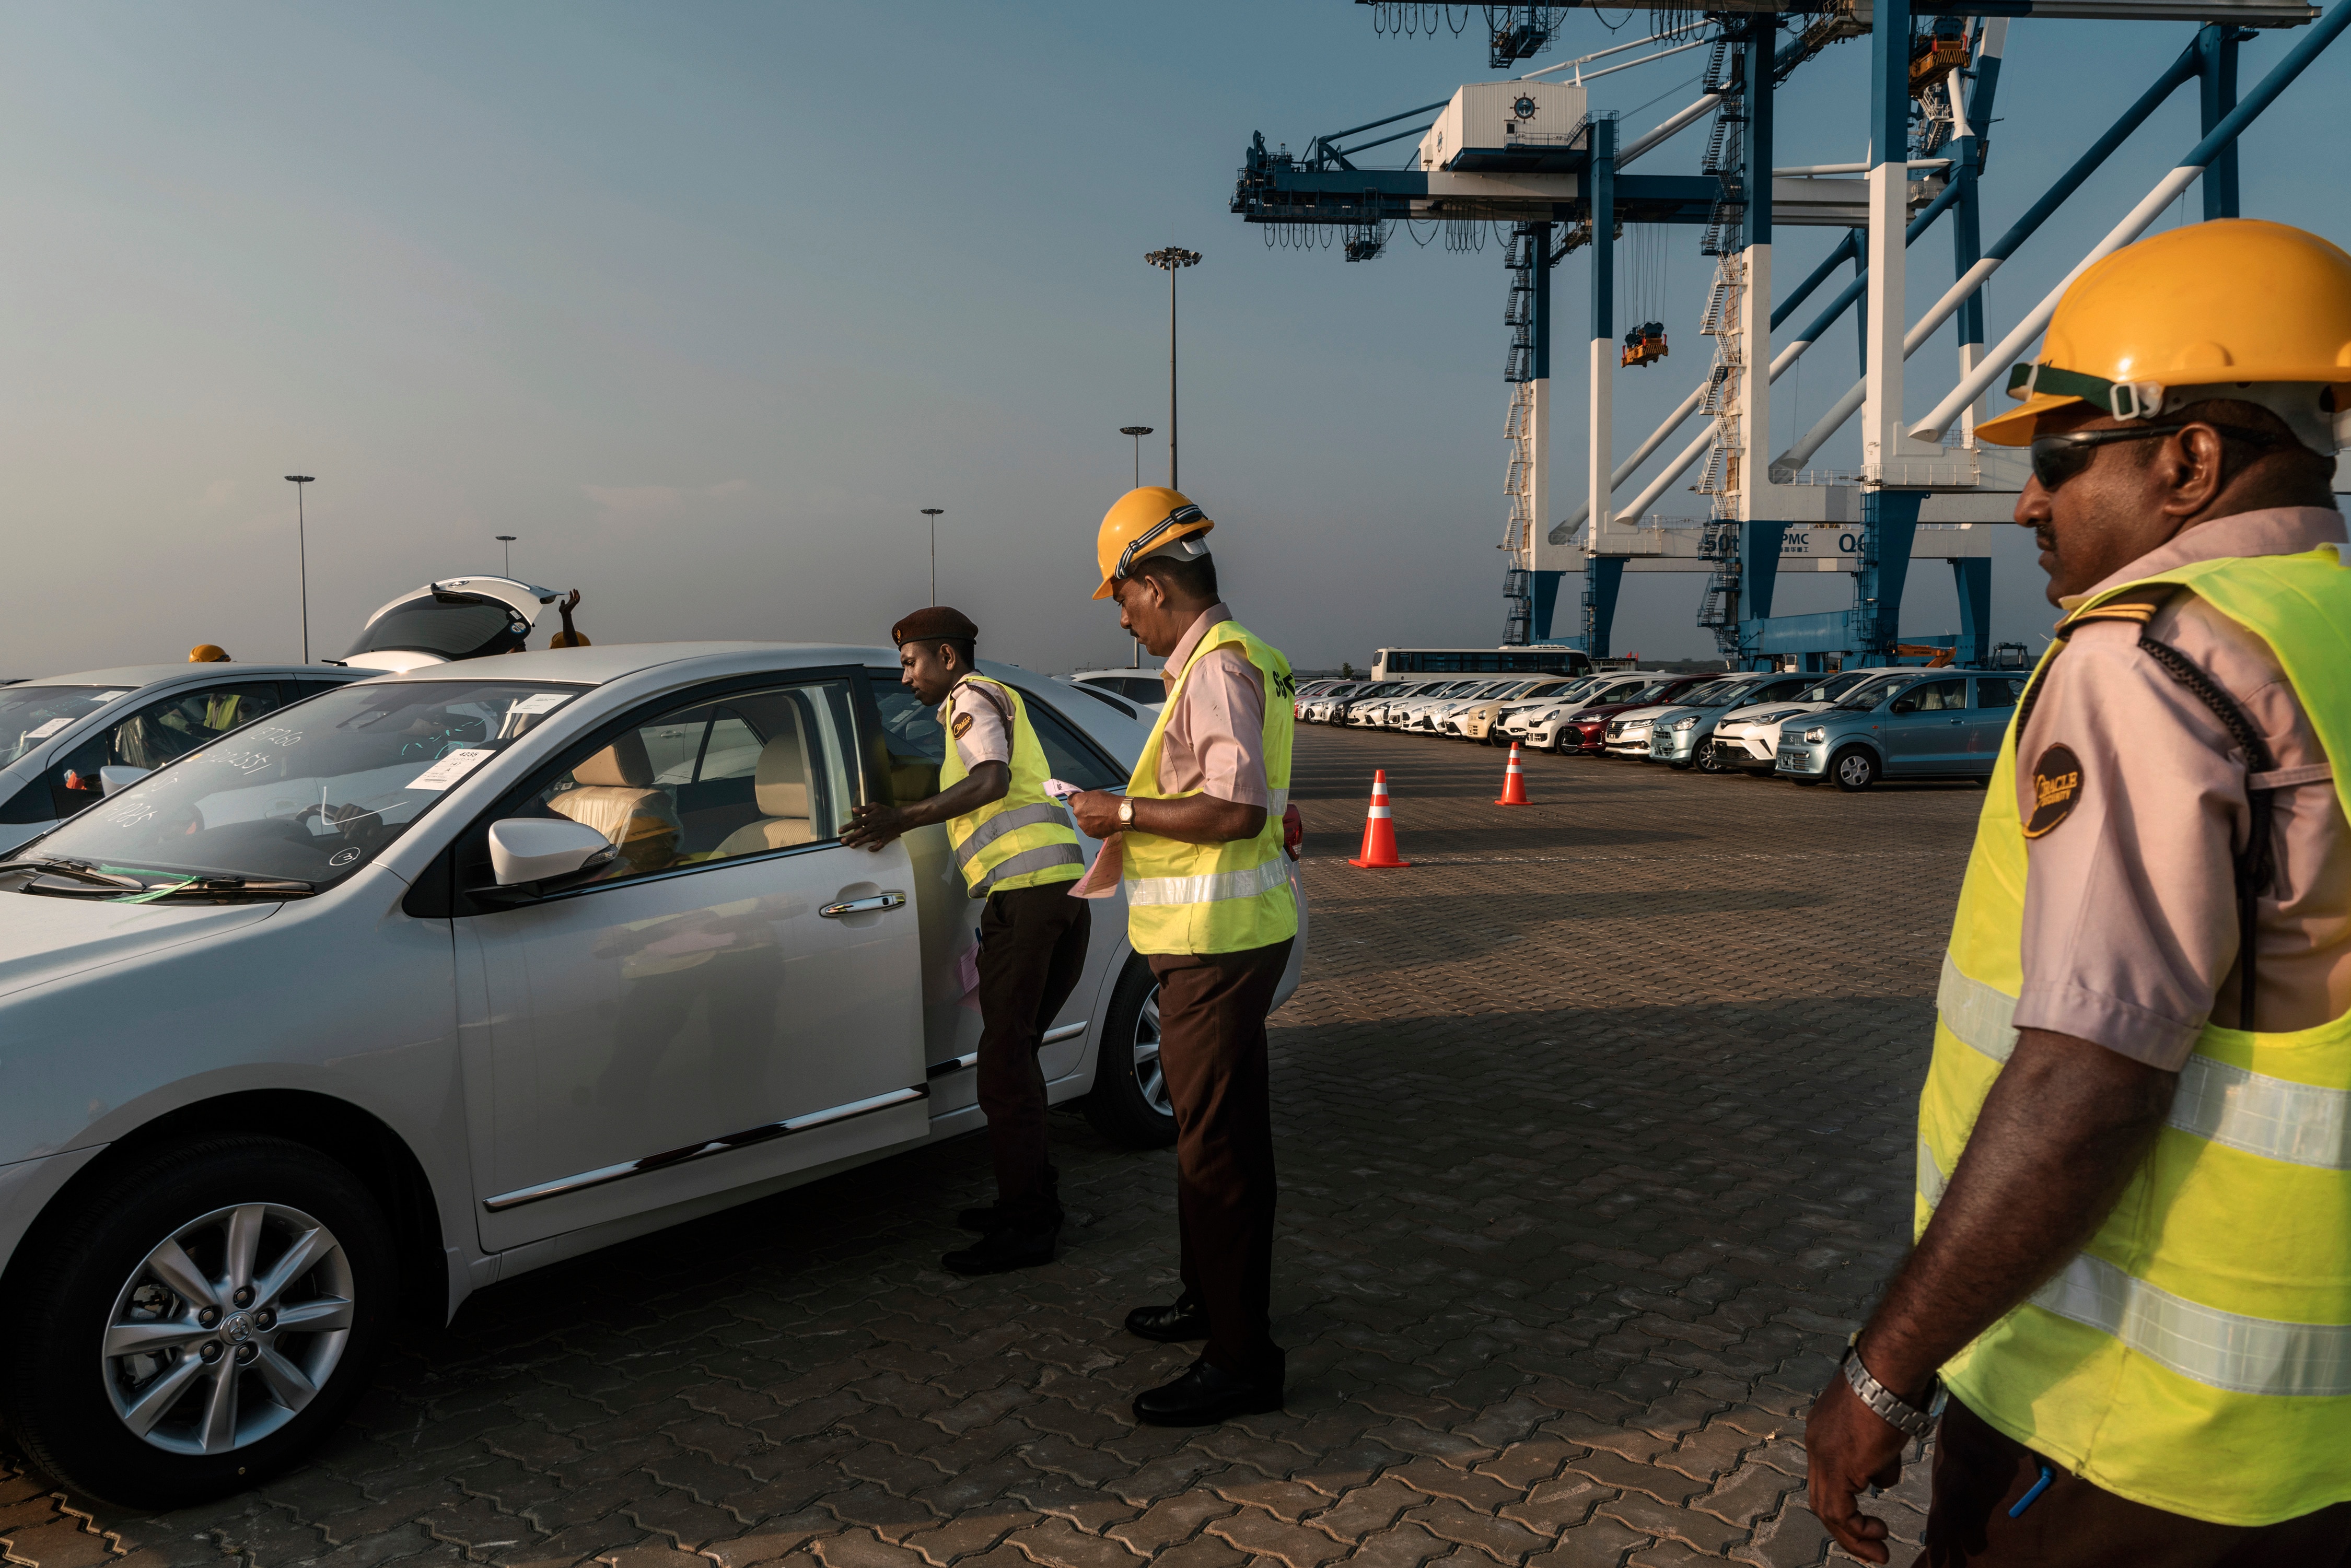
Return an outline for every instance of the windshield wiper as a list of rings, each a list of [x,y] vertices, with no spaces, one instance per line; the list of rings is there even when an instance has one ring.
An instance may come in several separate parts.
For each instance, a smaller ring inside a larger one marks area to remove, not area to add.
[[[317,893],[316,885],[310,882],[292,879],[221,875],[217,876],[193,876],[184,881],[166,883],[147,891],[151,898],[159,899],[187,894],[212,895],[229,894],[247,894],[276,896],[307,896]]]
[[[148,884],[137,879],[102,872],[84,862],[60,859],[21,859],[0,862],[0,873],[28,870],[44,873],[69,876],[83,881],[133,892],[143,892]]]

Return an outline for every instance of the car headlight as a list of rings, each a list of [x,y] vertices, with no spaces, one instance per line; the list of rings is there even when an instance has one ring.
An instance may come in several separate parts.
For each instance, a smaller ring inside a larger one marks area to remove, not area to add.
[[[1675,731],[1687,731],[1695,727],[1698,722],[1697,716],[1690,716],[1678,720],[1674,727]]]
[[[1827,732],[1824,727],[1815,726],[1803,732],[1803,740],[1808,744],[1823,744],[1827,738]]]

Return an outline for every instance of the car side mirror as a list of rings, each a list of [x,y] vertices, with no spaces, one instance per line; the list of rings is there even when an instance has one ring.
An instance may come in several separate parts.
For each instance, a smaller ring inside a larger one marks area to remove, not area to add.
[[[152,769],[120,765],[101,767],[99,775],[101,793],[109,796],[118,793],[149,774]]]
[[[619,848],[596,829],[565,819],[520,818],[499,821],[489,828],[488,841],[495,880],[500,888],[541,883],[605,864],[617,857]]]
[[[1917,711],[1917,702],[1916,698],[1908,696],[1896,697],[1890,706],[1889,712],[1897,715],[1906,715]]]

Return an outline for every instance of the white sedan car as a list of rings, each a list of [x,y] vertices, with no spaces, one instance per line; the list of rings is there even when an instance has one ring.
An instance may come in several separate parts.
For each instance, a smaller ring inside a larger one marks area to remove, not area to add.
[[[932,793],[943,737],[883,649],[747,643],[611,645],[435,664],[338,687],[194,749],[17,851],[0,880],[0,1236],[14,1371],[0,1391],[7,1428],[44,1469],[77,1489],[129,1505],[168,1508],[252,1484],[303,1457],[347,1412],[404,1307],[443,1316],[488,1283],[982,1125],[972,1070],[979,1025],[966,976],[977,917],[937,825],[873,852],[841,845],[836,831],[854,803]],[[1139,1146],[1171,1141],[1151,972],[1127,947],[1123,900],[1096,903],[1086,973],[1041,1054],[1052,1101],[1081,1097],[1104,1131]],[[1145,734],[1109,708],[1026,672],[991,664],[987,673],[1021,689],[1054,775],[1081,786],[1122,786]]]

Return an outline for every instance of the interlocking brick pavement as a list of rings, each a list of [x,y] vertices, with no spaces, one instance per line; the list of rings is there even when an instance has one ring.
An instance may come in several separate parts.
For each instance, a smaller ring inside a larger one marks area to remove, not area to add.
[[[446,1332],[412,1334],[317,1462],[246,1496],[149,1519],[85,1502],[23,1468],[0,1469],[0,1543],[26,1568],[373,1568],[494,1563],[503,1568],[747,1568],[787,1559],[834,1568],[1287,1565],[1807,1563],[1824,1560],[1826,1537],[1802,1504],[1802,1413],[1900,1248],[1908,1225],[1912,1103],[1925,1067],[1938,960],[1981,791],[1970,787],[1882,788],[1863,796],[1589,758],[1528,758],[1529,809],[1494,808],[1503,754],[1451,741],[1303,729],[1293,795],[1306,816],[1314,930],[1306,981],[1271,1037],[1283,1202],[1275,1309],[1291,1374],[1288,1411],[1199,1432],[1136,1427],[1127,1401],[1180,1371],[1191,1353],[1126,1337],[1125,1311],[1175,1294],[1173,1156],[1110,1148],[1073,1113],[1053,1118],[1071,1220],[1063,1258],[1046,1269],[972,1281],[939,1270],[956,1209],[990,1196],[980,1139],[932,1148],[510,1282],[474,1299]],[[1387,768],[1408,872],[1350,868],[1374,766]],[[1922,1526],[1923,1465],[1878,1504],[1906,1542]]]

